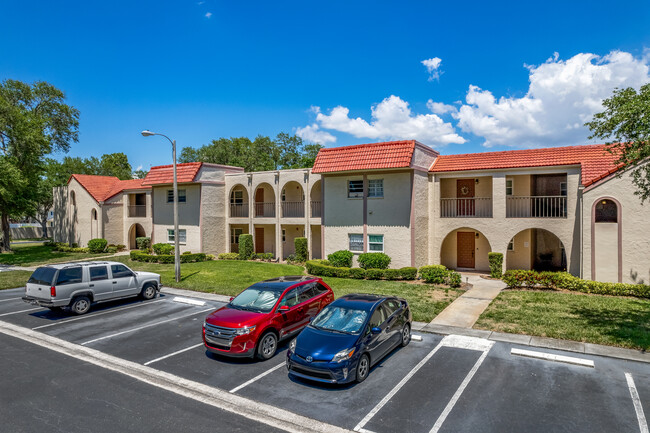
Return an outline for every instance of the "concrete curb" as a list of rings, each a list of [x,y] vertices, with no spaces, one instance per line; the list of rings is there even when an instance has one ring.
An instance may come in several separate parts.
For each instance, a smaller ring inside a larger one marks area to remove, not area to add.
[[[203,292],[194,291],[169,287],[164,287],[161,289],[161,293],[165,294],[189,297],[228,303],[230,301],[230,296],[223,295]]]

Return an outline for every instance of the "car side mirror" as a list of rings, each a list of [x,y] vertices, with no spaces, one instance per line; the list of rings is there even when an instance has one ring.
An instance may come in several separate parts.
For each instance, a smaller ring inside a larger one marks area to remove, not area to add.
[[[283,306],[280,306],[278,311],[281,313],[285,313],[289,311],[290,310],[289,306],[285,305],[281,305]]]
[[[234,299],[234,297],[230,297],[229,301],[232,302]]]
[[[371,333],[376,334],[382,333],[381,332],[381,328],[377,327],[373,327],[372,329],[371,327]]]

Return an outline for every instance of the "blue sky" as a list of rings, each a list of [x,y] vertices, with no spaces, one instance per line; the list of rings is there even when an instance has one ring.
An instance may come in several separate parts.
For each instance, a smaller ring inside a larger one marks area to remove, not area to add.
[[[45,80],[66,91],[68,102],[81,110],[80,141],[72,146],[69,155],[85,157],[113,152],[126,152],[134,168],[170,163],[171,151],[161,137],[142,138],[138,133],[146,128],[164,133],[177,140],[179,147],[205,144],[217,137],[271,135],[284,131],[335,146],[413,137],[447,154],[543,146],[585,144],[588,133],[582,125],[599,107],[599,102],[617,86],[638,86],[649,81],[650,47],[650,3],[646,1],[449,2],[383,1],[308,2],[142,1],[83,2],[63,1],[1,2],[3,29],[0,41],[0,79]]]

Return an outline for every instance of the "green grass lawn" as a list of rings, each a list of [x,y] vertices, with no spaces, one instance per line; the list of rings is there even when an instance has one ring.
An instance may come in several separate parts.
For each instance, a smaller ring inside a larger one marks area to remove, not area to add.
[[[0,290],[17,288],[24,287],[32,272],[30,271],[8,271],[6,272],[0,272]]]
[[[623,347],[650,350],[650,301],[640,299],[539,291],[503,291],[492,303],[475,324],[474,328],[491,330],[503,332],[547,337]]]
[[[249,262],[218,260],[199,263],[181,264],[181,282],[175,283],[173,265],[168,264],[164,265],[131,261],[127,256],[113,258],[122,262],[133,269],[160,273],[163,285],[198,291],[234,296],[253,283],[266,279],[286,275],[301,275],[305,272],[301,266],[258,262]],[[324,278],[325,282],[332,287],[336,297],[355,292],[394,295],[407,299],[412,310],[414,320],[427,322],[431,320],[450,303],[463,292],[458,290],[440,288],[430,285],[391,281],[377,281],[334,278]]]
[[[26,244],[11,244],[13,252],[0,254],[0,264],[16,266],[35,266],[43,264],[65,262],[65,261],[78,260],[100,256],[105,256],[105,253],[99,254],[79,253],[57,252],[52,251],[52,247],[39,243],[30,243]]]

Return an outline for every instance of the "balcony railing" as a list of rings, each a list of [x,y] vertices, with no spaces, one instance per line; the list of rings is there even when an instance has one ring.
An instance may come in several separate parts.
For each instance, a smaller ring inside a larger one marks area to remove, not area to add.
[[[128,208],[128,216],[131,217],[146,217],[146,205],[129,205]]]
[[[311,217],[314,218],[318,218],[322,217],[322,208],[321,201],[311,201]]]
[[[305,214],[305,202],[303,201],[291,202],[285,201],[281,203],[282,217],[285,218],[304,218]]]
[[[275,202],[257,202],[254,204],[255,210],[255,217],[275,217]]]
[[[476,197],[474,198],[441,198],[441,218],[492,218],[492,197]]]
[[[567,218],[567,196],[508,196],[506,202],[506,217],[511,218]]]
[[[230,207],[230,217],[239,218],[247,218],[249,215],[248,203],[242,203],[238,204],[231,204]]]

